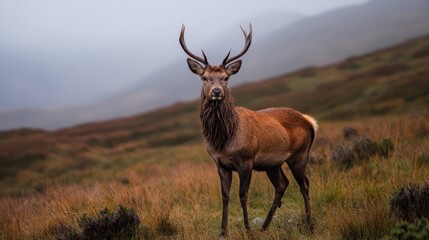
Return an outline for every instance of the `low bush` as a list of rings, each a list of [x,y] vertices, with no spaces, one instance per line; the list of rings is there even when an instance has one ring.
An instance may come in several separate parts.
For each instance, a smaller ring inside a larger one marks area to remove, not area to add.
[[[351,139],[359,136],[359,135],[358,131],[354,128],[350,127],[347,127],[343,128],[343,137],[346,139]]]
[[[394,145],[391,139],[383,139],[382,142],[378,143],[369,139],[365,138],[361,138],[354,141],[353,150],[356,154],[359,159],[366,159],[370,157],[376,156],[380,156],[386,158],[388,157],[390,153],[394,150]]]
[[[396,193],[394,193],[390,200],[390,210],[394,216],[401,220],[405,220],[409,222],[412,222],[420,218],[429,218],[429,183],[420,186],[416,184],[409,184],[405,187],[401,187]]]
[[[356,157],[351,147],[345,144],[340,144],[333,146],[335,147],[331,150],[332,154],[332,157],[336,164],[341,168],[345,170],[347,170],[353,167],[356,161]]]
[[[365,138],[361,138],[354,141],[353,146],[353,152],[355,152],[358,158],[361,159],[365,159],[372,156],[375,156],[377,153],[378,144],[375,142],[369,139]]]
[[[425,240],[429,239],[429,223],[427,219],[423,218],[420,219],[413,223],[409,223],[404,221],[396,225],[396,227],[392,230],[390,234],[383,238],[385,240],[405,240],[403,239],[410,240]]]
[[[310,152],[309,156],[308,157],[308,162],[313,165],[320,165],[324,163],[326,161],[324,157],[319,154],[315,154],[314,152]]]
[[[91,216],[84,214],[78,222],[78,228],[68,225],[60,224],[52,228],[52,231],[56,239],[67,240],[110,239],[130,239],[137,236],[137,229],[140,223],[140,219],[133,209],[129,209],[120,205],[116,212],[111,212],[106,209],[101,210],[96,216]]]
[[[367,138],[355,138],[352,142],[352,144],[342,143],[331,147],[332,159],[342,168],[346,170],[350,169],[356,164],[364,160],[374,156],[380,156],[386,159],[394,149],[394,145],[390,139],[384,139],[379,143],[378,143]]]

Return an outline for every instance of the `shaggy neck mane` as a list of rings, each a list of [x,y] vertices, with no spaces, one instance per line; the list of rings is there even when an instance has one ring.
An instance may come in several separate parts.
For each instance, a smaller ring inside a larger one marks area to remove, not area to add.
[[[224,99],[217,101],[211,101],[202,96],[201,100],[200,113],[200,118],[202,125],[202,133],[207,142],[211,146],[217,151],[223,150],[226,145],[231,141],[237,131],[238,127],[238,117],[235,108],[233,98],[227,95]]]

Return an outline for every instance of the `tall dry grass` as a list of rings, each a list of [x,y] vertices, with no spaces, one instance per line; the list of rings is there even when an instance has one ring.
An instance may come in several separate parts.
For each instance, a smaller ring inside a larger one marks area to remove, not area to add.
[[[310,181],[310,196],[316,228],[313,234],[308,232],[305,225],[303,199],[289,169],[284,165],[285,172],[291,183],[285,194],[282,207],[278,211],[269,231],[259,232],[260,226],[254,224],[252,232],[246,232],[243,225],[241,209],[238,197],[238,177],[234,175],[231,197],[229,229],[230,239],[377,239],[387,234],[397,221],[389,212],[389,199],[398,188],[410,182],[426,182],[429,175],[429,165],[419,163],[419,156],[428,153],[429,139],[429,114],[411,116],[377,117],[345,122],[322,122],[313,151],[319,160],[309,165],[308,170]],[[141,220],[138,235],[142,239],[217,239],[221,218],[221,209],[220,186],[216,169],[199,144],[165,149],[151,149],[147,159],[142,153],[142,160],[123,168],[105,179],[92,184],[48,184],[43,192],[37,191],[21,196],[3,196],[0,200],[0,239],[54,239],[52,228],[60,223],[76,226],[79,218],[84,214],[95,215],[103,208],[114,209],[121,205],[135,209]],[[347,141],[342,135],[343,127],[353,127],[361,136],[378,141],[387,138],[391,139],[395,146],[394,152],[387,158],[373,156],[347,170],[339,168],[332,159],[331,152],[333,146]],[[265,217],[273,197],[273,189],[264,172],[255,172],[250,189],[249,215],[251,219]]]

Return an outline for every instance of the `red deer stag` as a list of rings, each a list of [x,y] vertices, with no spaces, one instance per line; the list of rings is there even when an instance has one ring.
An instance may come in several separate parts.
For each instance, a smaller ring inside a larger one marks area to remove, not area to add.
[[[220,65],[210,65],[204,52],[202,58],[190,52],[185,43],[184,36],[185,26],[182,26],[179,41],[183,49],[191,58],[187,59],[188,66],[192,72],[200,77],[203,83],[201,94],[200,119],[202,124],[202,134],[208,153],[213,159],[217,167],[221,182],[221,188],[223,209],[220,238],[227,234],[229,196],[232,178],[232,171],[238,171],[240,183],[239,192],[245,227],[250,230],[247,207],[248,191],[252,175],[252,170],[265,171],[275,190],[275,196],[270,209],[262,227],[262,231],[268,228],[277,208],[281,206],[281,199],[289,183],[287,178],[282,169],[282,164],[286,162],[298,184],[304,200],[308,228],[313,229],[311,221],[311,212],[309,200],[309,181],[305,174],[308,157],[318,126],[316,120],[310,116],[301,113],[290,108],[270,108],[258,111],[254,111],[241,107],[236,107],[230,91],[227,85],[230,77],[239,71],[242,61],[238,59],[246,53],[250,46],[252,38],[252,27],[249,23],[250,30],[249,34],[242,28],[245,39],[244,49],[236,56],[230,57],[231,50]]]

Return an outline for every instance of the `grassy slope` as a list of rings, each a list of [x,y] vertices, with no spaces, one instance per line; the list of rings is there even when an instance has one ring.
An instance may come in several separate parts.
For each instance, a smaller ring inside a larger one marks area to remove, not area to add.
[[[115,208],[118,203],[136,207],[144,223],[150,229],[156,229],[162,217],[167,217],[178,230],[175,237],[182,239],[212,238],[218,229],[220,214],[219,186],[215,170],[200,144],[197,101],[178,104],[134,117],[78,126],[53,133],[27,129],[0,133],[0,213],[0,237],[22,237],[46,235],[48,227],[57,221],[74,222],[82,212],[93,212],[104,207]],[[237,87],[232,90],[238,104],[254,109],[276,106],[289,106],[313,115],[321,121],[322,129],[315,144],[315,152],[323,162],[310,167],[311,194],[317,228],[314,238],[333,238],[346,237],[350,234],[369,236],[385,233],[394,223],[387,210],[388,195],[406,181],[423,181],[428,174],[428,166],[420,167],[416,165],[417,158],[427,151],[429,127],[428,115],[419,115],[414,113],[428,110],[429,102],[429,37],[424,37],[395,47],[320,68],[308,68],[280,77]],[[387,160],[375,158],[369,163],[345,172],[335,167],[330,156],[330,147],[342,141],[341,132],[343,126],[355,126],[364,134],[374,139],[391,138],[397,147],[394,155]],[[302,229],[302,200],[295,182],[286,193],[284,210],[279,211],[278,220],[267,235],[256,233],[256,238],[286,236],[293,238],[305,238],[309,236]],[[252,182],[250,207],[252,216],[264,217],[272,197],[272,189],[264,174],[258,173]],[[247,238],[242,229],[239,204],[234,199],[231,208],[231,231],[234,238]],[[162,230],[150,230],[151,237],[163,236]],[[237,184],[233,188],[233,196],[237,196]]]

